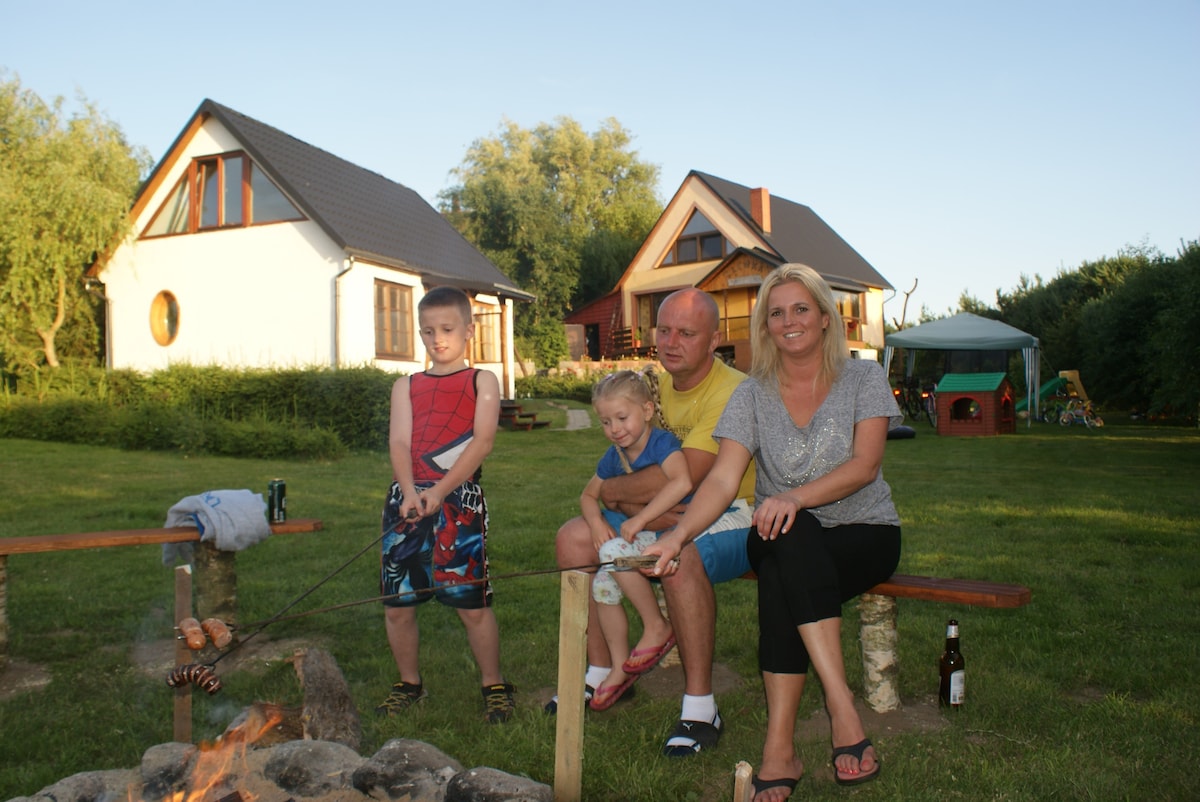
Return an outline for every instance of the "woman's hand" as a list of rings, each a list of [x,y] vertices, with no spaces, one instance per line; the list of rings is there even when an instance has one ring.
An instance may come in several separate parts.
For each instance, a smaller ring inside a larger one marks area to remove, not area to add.
[[[752,522],[757,529],[759,536],[766,540],[773,540],[789,530],[799,511],[803,508],[801,502],[794,496],[788,493],[781,493],[767,498],[757,505],[752,518]]]
[[[653,568],[642,571],[651,576],[659,577],[673,575],[679,567],[679,556],[684,545],[680,538],[669,533],[662,536],[654,543],[643,550],[642,555],[655,557],[657,561]]]

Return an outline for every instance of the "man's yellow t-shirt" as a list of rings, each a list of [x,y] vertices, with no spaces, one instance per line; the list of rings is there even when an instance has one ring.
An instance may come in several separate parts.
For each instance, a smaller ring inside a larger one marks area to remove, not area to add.
[[[660,377],[660,403],[666,427],[678,437],[685,449],[691,448],[714,454],[718,452],[718,443],[713,437],[713,431],[733,391],[747,376],[716,358],[712,369],[700,384],[689,390],[681,392],[675,390],[669,375]],[[738,496],[753,505],[755,494],[755,467],[752,459],[739,487]]]

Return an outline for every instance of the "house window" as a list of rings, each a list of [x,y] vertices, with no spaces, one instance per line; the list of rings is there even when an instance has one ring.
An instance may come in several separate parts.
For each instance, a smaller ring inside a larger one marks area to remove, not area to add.
[[[832,292],[836,307],[843,321],[848,339],[857,340],[862,340],[862,327],[865,322],[862,313],[862,293],[832,288]]]
[[[377,358],[410,360],[414,359],[413,338],[413,320],[412,287],[381,281],[375,281],[375,349]]]
[[[501,330],[503,313],[501,307],[484,304],[473,304],[473,311],[474,333],[472,351],[472,363],[482,362],[495,363],[502,361],[501,348]]]
[[[193,161],[160,207],[143,233],[144,238],[287,221],[304,220],[304,216],[260,168],[243,153],[236,152],[198,158]]]
[[[170,292],[165,290],[158,293],[152,301],[150,312],[150,326],[152,335],[156,343],[164,347],[170,345],[177,337],[179,325],[179,306],[176,297]]]
[[[668,266],[721,259],[730,251],[730,246],[724,237],[702,213],[695,211],[681,233],[663,259],[662,266]]]

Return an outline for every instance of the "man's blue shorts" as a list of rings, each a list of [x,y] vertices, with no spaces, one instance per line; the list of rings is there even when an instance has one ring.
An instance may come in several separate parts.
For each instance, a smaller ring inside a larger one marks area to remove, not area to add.
[[[751,570],[746,546],[754,508],[740,498],[711,526],[693,541],[699,553],[710,582],[716,584],[740,577]]]

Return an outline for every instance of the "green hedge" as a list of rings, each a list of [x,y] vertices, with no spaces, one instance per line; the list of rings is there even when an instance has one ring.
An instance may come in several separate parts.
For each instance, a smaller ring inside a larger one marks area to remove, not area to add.
[[[592,385],[601,377],[597,376],[592,379],[580,378],[567,374],[557,376],[539,375],[528,377],[520,377],[515,380],[515,389],[518,399],[527,397],[569,399],[591,404]]]
[[[147,374],[68,366],[9,378],[0,413],[0,434],[66,442],[108,444],[128,449],[181,450],[188,452],[257,457],[284,455],[333,459],[349,451],[386,451],[391,387],[398,375],[369,367],[334,370],[236,370],[217,367],[177,366]]]

